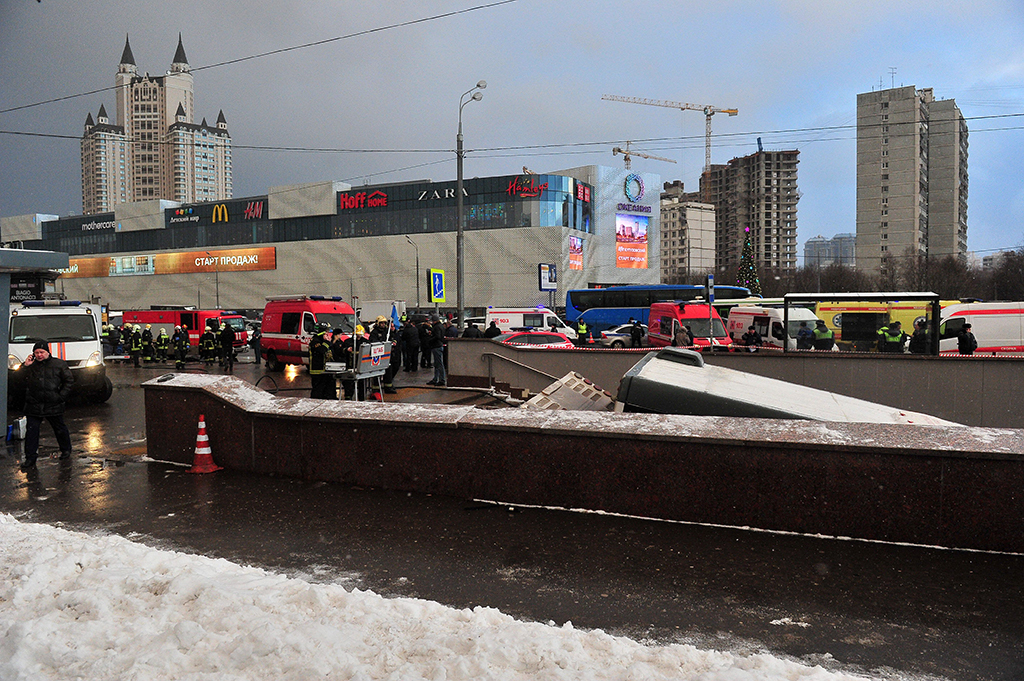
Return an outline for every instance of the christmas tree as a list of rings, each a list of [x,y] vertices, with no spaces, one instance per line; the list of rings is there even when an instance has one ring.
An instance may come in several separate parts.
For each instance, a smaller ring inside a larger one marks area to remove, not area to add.
[[[737,285],[745,287],[749,289],[752,295],[760,296],[762,292],[757,273],[754,250],[749,227],[745,227],[745,240],[739,268],[737,274]]]

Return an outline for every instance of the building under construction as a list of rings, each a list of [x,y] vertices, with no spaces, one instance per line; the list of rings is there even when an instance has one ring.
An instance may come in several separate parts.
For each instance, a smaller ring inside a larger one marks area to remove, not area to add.
[[[716,268],[720,274],[735,273],[739,267],[746,239],[751,238],[757,265],[768,270],[794,270],[797,263],[797,206],[799,198],[797,179],[798,150],[762,151],[743,157],[733,159],[724,165],[712,165],[710,171],[701,178],[700,192],[686,198],[698,200],[703,197],[716,207]]]

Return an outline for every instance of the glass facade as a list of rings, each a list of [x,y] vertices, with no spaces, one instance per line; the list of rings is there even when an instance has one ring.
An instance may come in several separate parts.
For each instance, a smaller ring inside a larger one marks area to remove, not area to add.
[[[165,211],[165,228],[131,231],[116,223],[114,213],[61,219],[42,224],[42,240],[26,242],[24,247],[65,252],[72,256],[141,251],[178,250],[384,235],[419,234],[456,231],[457,216],[456,181],[441,183],[417,183],[355,187],[337,194],[334,214],[270,220],[266,196],[189,205]],[[564,227],[592,234],[591,187],[570,177],[555,175],[515,175],[502,177],[476,178],[464,181],[465,230],[504,229],[522,227]]]

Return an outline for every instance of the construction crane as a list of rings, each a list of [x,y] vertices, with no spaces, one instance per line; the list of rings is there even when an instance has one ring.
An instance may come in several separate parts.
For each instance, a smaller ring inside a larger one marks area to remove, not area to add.
[[[629,170],[631,166],[631,157],[636,156],[644,158],[669,162],[676,163],[675,160],[630,150],[630,142],[627,141],[625,150],[619,147],[614,147],[612,150],[613,156],[617,154],[622,154],[624,157],[625,165],[625,169]]]
[[[612,95],[603,95],[602,100],[614,101],[672,108],[677,108],[683,110],[692,110],[704,112],[706,118],[705,161],[704,173],[705,177],[705,200],[707,199],[708,189],[708,180],[707,175],[710,171],[711,161],[711,148],[712,116],[716,113],[725,113],[732,117],[738,114],[738,109],[725,109],[708,105],[700,105],[678,102]]]

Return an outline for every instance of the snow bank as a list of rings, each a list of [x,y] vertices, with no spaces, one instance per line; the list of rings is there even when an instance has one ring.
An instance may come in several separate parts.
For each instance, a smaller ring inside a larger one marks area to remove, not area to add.
[[[428,601],[404,598],[385,599],[370,592],[348,591],[339,586],[314,584],[217,559],[149,548],[117,536],[93,536],[43,525],[20,523],[7,514],[0,516],[0,679],[60,679],[205,680],[412,679],[444,681],[579,679],[730,681],[840,681],[858,678],[765,655],[745,656],[697,649],[687,645],[649,646],[600,632],[518,621],[491,608],[456,610]]]

